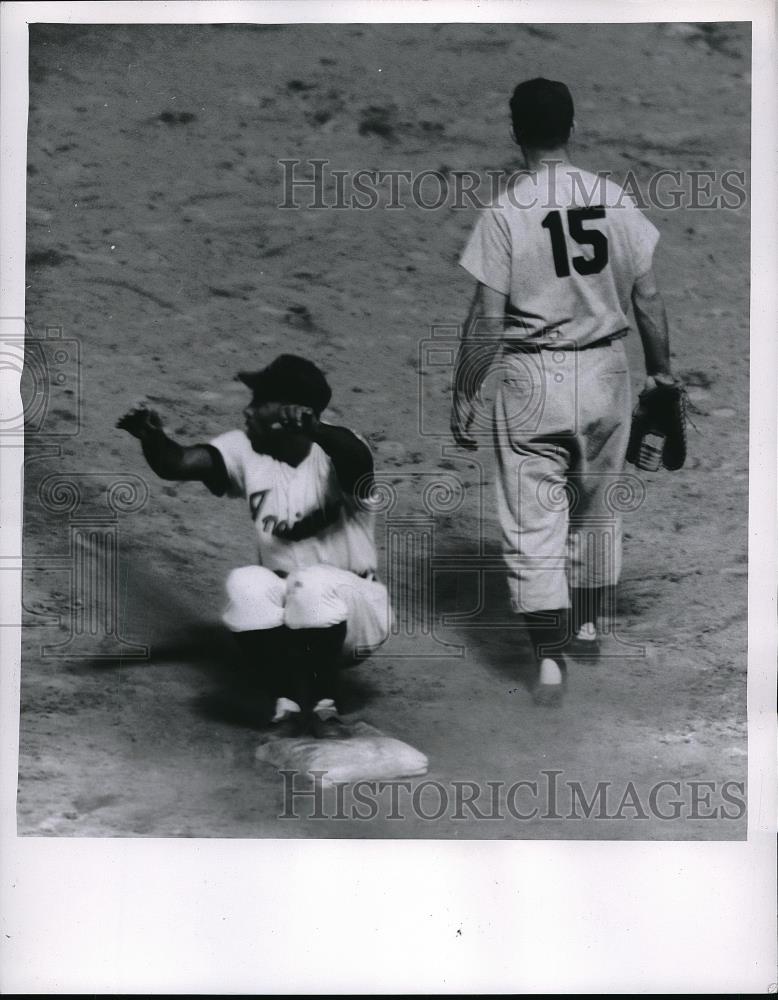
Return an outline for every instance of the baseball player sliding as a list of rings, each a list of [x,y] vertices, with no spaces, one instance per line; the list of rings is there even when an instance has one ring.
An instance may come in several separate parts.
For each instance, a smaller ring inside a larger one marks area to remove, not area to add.
[[[271,725],[277,735],[335,737],[346,734],[336,707],[336,678],[339,665],[381,644],[388,634],[390,613],[386,588],[377,580],[374,517],[368,507],[374,460],[366,443],[351,430],[323,422],[320,418],[332,395],[324,374],[309,360],[284,354],[263,370],[238,375],[253,394],[244,412],[245,429],[229,430],[206,444],[183,446],[167,436],[157,413],[142,406],[130,411],[116,424],[139,439],[148,464],[162,479],[202,481],[213,494],[244,499],[254,525],[258,549],[257,562],[234,569],[226,580],[227,604],[222,620],[235,635],[248,662],[276,706]]]
[[[621,567],[621,524],[608,492],[623,470],[630,429],[630,382],[623,340],[629,329],[627,313],[631,300],[644,351],[648,382],[678,384],[672,373],[665,308],[651,266],[659,233],[618,186],[572,165],[566,150],[574,119],[573,99],[564,83],[535,78],[518,85],[509,101],[514,135],[528,167],[495,204],[481,214],[460,261],[477,282],[457,361],[453,392],[452,431],[459,445],[475,449],[476,401],[484,375],[501,349],[500,380],[493,412],[493,437],[498,458],[497,505],[513,609],[522,615],[536,654],[538,673],[533,695],[538,703],[555,704],[561,699],[565,678],[564,648],[575,655],[598,655],[597,621],[605,589],[617,583]]]

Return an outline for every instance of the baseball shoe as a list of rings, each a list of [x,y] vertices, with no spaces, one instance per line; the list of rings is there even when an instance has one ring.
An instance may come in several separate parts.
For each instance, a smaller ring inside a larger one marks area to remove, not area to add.
[[[279,698],[276,703],[276,710],[269,726],[267,735],[276,738],[296,738],[305,734],[305,727],[303,714],[297,703],[285,698]]]
[[[593,624],[589,623],[582,626],[578,631],[570,640],[566,649],[566,652],[578,659],[595,659],[599,657],[601,650],[599,638],[597,634],[596,628]]]
[[[311,714],[310,729],[314,737],[320,739],[347,739],[351,735],[347,726],[338,714],[333,700],[327,699],[319,702],[314,708]]]
[[[295,712],[288,715],[280,720],[271,722],[267,734],[270,737],[277,739],[296,739],[306,734],[304,720],[301,712]]]
[[[544,707],[558,707],[562,703],[566,682],[566,671],[564,662],[560,656],[555,659],[544,658],[540,664],[536,681],[532,691],[533,700],[536,705]]]

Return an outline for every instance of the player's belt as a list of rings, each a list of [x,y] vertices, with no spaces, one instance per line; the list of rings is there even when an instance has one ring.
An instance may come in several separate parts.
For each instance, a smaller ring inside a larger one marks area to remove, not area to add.
[[[529,341],[504,341],[503,349],[506,354],[539,353],[543,351],[580,351],[611,346],[614,343],[626,337],[626,332],[620,332],[590,343],[579,344],[571,340],[560,339],[554,342],[536,343]]]
[[[377,576],[374,570],[366,570],[355,574],[357,576],[363,579],[371,581],[377,581]],[[288,571],[278,570],[279,569],[273,571],[280,579],[286,579],[289,575]]]

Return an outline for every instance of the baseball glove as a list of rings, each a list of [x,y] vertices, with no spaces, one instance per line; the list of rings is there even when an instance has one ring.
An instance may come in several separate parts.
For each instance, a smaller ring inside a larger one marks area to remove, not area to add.
[[[653,471],[657,469],[660,463],[669,471],[675,471],[683,467],[686,459],[686,393],[683,384],[676,379],[673,384],[652,380],[640,394],[638,403],[633,412],[630,435],[627,452],[627,461],[642,469]]]

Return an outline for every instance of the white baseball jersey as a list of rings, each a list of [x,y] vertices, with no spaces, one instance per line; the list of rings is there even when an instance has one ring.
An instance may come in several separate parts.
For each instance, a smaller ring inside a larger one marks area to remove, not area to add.
[[[550,344],[563,338],[581,347],[629,330],[627,312],[635,280],[649,272],[659,234],[620,187],[603,177],[568,166],[556,165],[543,172],[522,175],[490,208],[482,212],[459,263],[481,283],[508,296],[506,340]]]
[[[609,496],[622,471],[629,432],[630,389],[627,359],[621,338],[629,329],[627,313],[635,281],[649,272],[659,233],[618,185],[588,172],[556,164],[534,174],[525,174],[480,216],[460,262],[480,282],[508,297],[503,342],[505,365],[495,399],[494,428],[498,467],[496,490],[503,549],[513,607],[518,613],[567,607],[569,585],[592,590],[617,583],[621,564],[621,521]],[[567,506],[551,503],[549,490],[563,487],[574,474],[578,499],[573,517]],[[529,343],[558,349],[541,351],[536,358],[522,358],[510,348]],[[568,442],[567,447],[548,447],[551,441]],[[577,350],[560,350],[569,343]]]
[[[228,496],[246,499],[256,531],[259,564],[273,571],[291,572],[319,564],[326,564],[361,575],[375,572],[377,561],[374,537],[375,515],[357,506],[352,496],[342,490],[331,459],[321,447],[314,443],[305,459],[295,467],[254,451],[246,434],[238,429],[221,434],[209,443],[222,454],[229,480]]]

